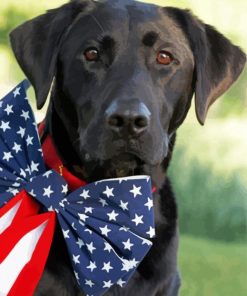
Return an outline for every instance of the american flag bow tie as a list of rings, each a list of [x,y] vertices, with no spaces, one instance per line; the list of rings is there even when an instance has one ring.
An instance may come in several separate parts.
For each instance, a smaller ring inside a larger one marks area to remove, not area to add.
[[[111,287],[116,284],[123,287],[151,247],[152,243],[150,239],[154,237],[154,223],[152,193],[150,177],[146,176],[140,176],[103,180],[86,185],[72,192],[68,192],[68,187],[63,177],[53,170],[46,170],[34,116],[26,96],[26,90],[29,85],[29,81],[25,80],[0,101],[0,295],[16,296],[33,294],[43,272],[52,241],[56,219],[62,230],[75,276],[82,290],[88,295],[102,295]]]

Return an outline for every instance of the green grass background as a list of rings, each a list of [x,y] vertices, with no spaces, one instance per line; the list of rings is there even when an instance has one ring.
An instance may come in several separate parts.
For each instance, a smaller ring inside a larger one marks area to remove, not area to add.
[[[245,70],[238,82],[211,108],[205,126],[201,127],[196,120],[193,106],[183,126],[179,129],[176,148],[169,171],[177,197],[179,209],[179,222],[181,235],[179,257],[179,261],[183,282],[180,296],[247,296],[247,251],[246,247],[247,237],[247,97],[247,71]],[[45,11],[66,2],[62,0],[38,0],[1,0],[0,5],[0,96],[13,87],[23,76],[11,52],[8,41],[8,32],[20,23]],[[209,0],[205,1],[191,0],[177,0],[149,1],[145,2],[155,2],[161,5],[177,6],[190,9],[204,21],[213,25],[247,52],[247,0]],[[34,109],[35,108],[33,91],[30,95]],[[39,113],[39,118],[43,115]]]

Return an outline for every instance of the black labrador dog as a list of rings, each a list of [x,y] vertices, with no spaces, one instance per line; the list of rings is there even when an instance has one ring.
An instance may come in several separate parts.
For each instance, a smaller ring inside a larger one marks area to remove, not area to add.
[[[202,22],[186,10],[170,7],[163,7],[127,0],[94,1],[90,0],[75,0],[48,12],[19,26],[10,34],[11,44],[18,62],[35,89],[38,109],[43,106],[51,88],[51,98],[45,122],[47,132],[52,136],[57,149],[65,165],[76,175],[90,182],[100,179],[142,174],[149,174],[157,188],[154,198],[155,206],[156,236],[153,240],[153,246],[125,288],[114,286],[104,295],[113,296],[177,296],[180,282],[177,264],[178,233],[177,226],[177,209],[174,195],[166,173],[174,144],[176,131],[186,117],[194,93],[196,114],[200,123],[204,124],[207,112],[211,104],[230,87],[240,74],[244,66],[246,58],[244,53],[212,27]],[[57,230],[44,274],[35,295],[85,295],[79,289],[71,268],[61,233]]]

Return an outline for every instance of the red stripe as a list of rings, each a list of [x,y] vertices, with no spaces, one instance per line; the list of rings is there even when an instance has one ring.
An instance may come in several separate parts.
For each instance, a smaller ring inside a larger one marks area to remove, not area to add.
[[[37,244],[31,259],[28,264],[24,267],[22,271],[18,277],[15,283],[8,294],[8,296],[20,296],[18,295],[32,296],[38,284],[43,273],[52,242],[55,226],[56,220],[55,218],[56,216],[54,212],[49,212],[35,217],[40,223],[41,225],[44,221],[48,220],[46,227]]]
[[[29,296],[33,295],[35,289],[42,275],[50,249],[54,232],[56,219],[55,220],[56,215],[54,212],[50,212],[38,215],[39,205],[23,190],[5,206],[0,211],[0,217],[10,210],[17,202],[22,201],[15,216],[11,224],[0,236],[0,244],[1,248],[0,257],[0,262],[1,264],[14,247],[20,240],[23,237],[28,233],[42,224],[47,221],[47,224],[36,246],[30,261],[25,266],[20,273],[7,296],[17,296],[22,295]]]

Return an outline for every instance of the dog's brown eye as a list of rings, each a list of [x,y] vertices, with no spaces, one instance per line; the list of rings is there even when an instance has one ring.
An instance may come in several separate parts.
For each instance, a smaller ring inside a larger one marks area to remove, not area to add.
[[[159,64],[167,65],[171,64],[174,59],[172,55],[169,53],[163,50],[161,51],[157,54],[157,58],[156,59]]]
[[[99,51],[95,48],[91,48],[87,49],[84,53],[84,55],[87,61],[97,61],[99,58]]]

